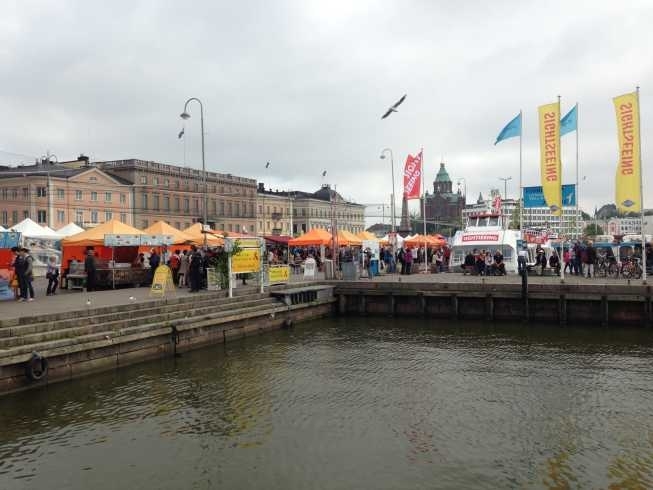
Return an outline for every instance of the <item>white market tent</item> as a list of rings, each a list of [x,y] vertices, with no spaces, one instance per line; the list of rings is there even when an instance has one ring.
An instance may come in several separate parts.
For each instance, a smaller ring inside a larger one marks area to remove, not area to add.
[[[0,225],[0,231],[6,231],[6,229]]]
[[[396,236],[397,244],[398,246],[402,246],[405,239],[398,234]],[[382,241],[389,242],[389,236],[387,233],[383,238],[379,239]]]
[[[24,237],[29,238],[50,239],[55,240],[60,238],[60,235],[50,229],[43,228],[35,222],[29,218],[27,218],[9,229],[12,231],[20,232]]]
[[[59,236],[64,237],[68,237],[82,232],[86,230],[71,222],[61,228],[56,232]]]

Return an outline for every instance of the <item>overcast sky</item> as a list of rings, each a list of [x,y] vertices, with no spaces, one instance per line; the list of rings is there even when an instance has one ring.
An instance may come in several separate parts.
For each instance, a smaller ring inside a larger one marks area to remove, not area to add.
[[[397,195],[405,157],[424,148],[426,180],[430,189],[442,157],[453,181],[465,178],[469,202],[493,188],[504,188],[498,177],[510,177],[508,197],[519,195],[519,140],[514,138],[492,146],[500,129],[522,109],[524,113],[523,185],[539,185],[537,106],[554,101],[561,94],[563,114],[578,101],[580,137],[581,206],[588,211],[613,200],[617,145],[612,97],[641,88],[644,179],[650,183],[652,150],[646,137],[653,127],[653,29],[653,1],[370,1],[360,0],[230,1],[4,1],[0,27],[0,163],[30,163],[48,150],[61,160],[73,159],[82,151],[94,160],[138,158],[201,168],[199,106],[191,105],[185,140],[176,138],[184,123],[179,117],[187,97],[198,97],[204,102],[207,169],[254,178],[278,189],[316,190],[323,183],[335,184],[342,195],[363,204],[390,202],[391,186],[390,162],[378,158],[383,147],[394,151]],[[575,182],[575,134],[563,137],[563,171],[565,183]],[[409,95],[397,113],[382,121],[382,113],[405,92]],[[653,206],[645,193],[645,207]]]

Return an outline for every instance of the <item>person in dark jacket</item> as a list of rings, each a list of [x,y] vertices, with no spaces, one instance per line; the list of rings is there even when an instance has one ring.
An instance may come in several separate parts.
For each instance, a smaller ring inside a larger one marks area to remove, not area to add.
[[[561,268],[560,259],[556,249],[552,250],[552,254],[549,259],[549,266],[554,270],[556,275],[560,275],[560,266]]]
[[[593,246],[593,242],[589,241],[585,250],[584,265],[586,276],[588,278],[594,277],[594,265],[596,261],[597,257],[596,249]]]
[[[86,275],[86,290],[89,292],[95,291],[96,287],[97,264],[93,249],[88,249],[84,264]]]
[[[150,282],[151,284],[153,281],[154,275],[157,268],[160,264],[160,257],[155,249],[152,249],[150,252],[149,262],[150,266],[149,276]]]
[[[468,273],[472,274],[475,270],[475,259],[474,254],[472,251],[468,251],[468,252],[464,259],[463,267],[463,271],[465,274]]]
[[[199,292],[201,288],[201,284],[202,264],[203,260],[201,254],[195,245],[191,245],[191,252],[189,266],[190,292]]]

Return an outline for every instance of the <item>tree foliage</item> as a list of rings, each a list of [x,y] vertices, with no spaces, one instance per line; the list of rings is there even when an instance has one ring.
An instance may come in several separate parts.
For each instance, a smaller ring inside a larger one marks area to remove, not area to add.
[[[593,223],[592,223],[588,225],[587,225],[584,230],[584,235],[587,236],[593,236],[600,235],[604,234],[604,231],[601,226]]]

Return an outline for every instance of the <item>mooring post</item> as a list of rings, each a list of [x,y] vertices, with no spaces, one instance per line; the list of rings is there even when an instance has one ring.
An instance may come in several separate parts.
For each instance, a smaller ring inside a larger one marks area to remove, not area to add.
[[[339,297],[338,306],[339,314],[344,315],[346,312],[346,297],[344,294],[340,294]]]
[[[607,296],[602,294],[601,299],[601,324],[604,328],[608,326],[609,312]]]
[[[453,294],[451,297],[452,317],[452,318],[456,320],[459,319],[459,304],[457,295]]]
[[[528,271],[526,265],[526,261],[524,256],[520,255],[518,258],[518,269],[521,276],[521,294],[523,305],[523,320],[527,322],[529,321],[529,315],[528,292]]]
[[[366,313],[366,297],[364,293],[361,293],[359,303],[359,314],[361,315],[365,315]]]
[[[426,298],[423,293],[421,293],[419,294],[420,306],[420,313],[423,315],[427,314],[426,313]]]
[[[486,297],[486,320],[489,321],[493,321],[494,319],[494,302],[493,297],[489,292]]]
[[[396,299],[394,295],[390,294],[389,303],[389,313],[392,317],[393,316],[395,315],[396,303]]]
[[[560,295],[559,304],[559,317],[560,325],[563,326],[567,325],[567,302],[565,293]]]

